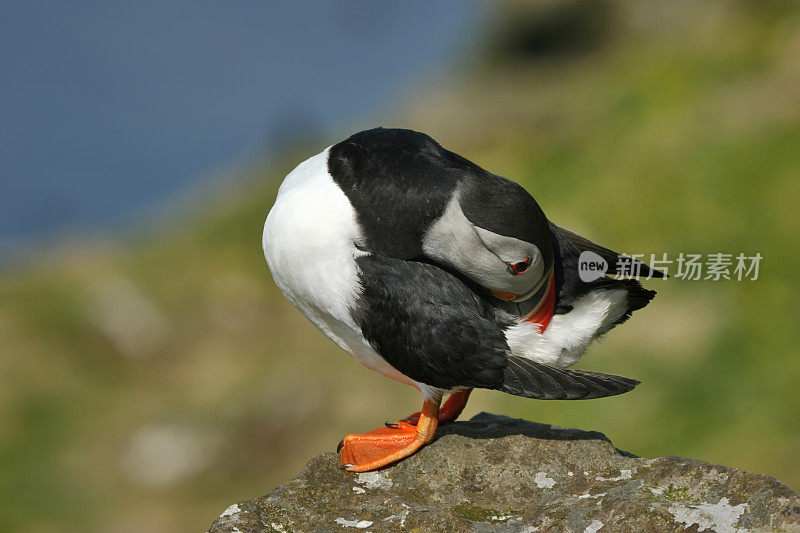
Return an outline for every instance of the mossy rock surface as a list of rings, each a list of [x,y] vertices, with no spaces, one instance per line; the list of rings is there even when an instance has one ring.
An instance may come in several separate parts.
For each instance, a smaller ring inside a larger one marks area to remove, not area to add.
[[[468,421],[442,426],[434,442],[406,460],[376,472],[353,474],[341,470],[337,455],[331,452],[314,458],[295,478],[267,495],[228,507],[210,528],[210,533],[298,532],[315,531],[574,531],[738,531],[745,530],[800,531],[800,497],[775,479],[736,469],[678,457],[640,458],[615,448],[602,433],[563,428],[483,413]]]

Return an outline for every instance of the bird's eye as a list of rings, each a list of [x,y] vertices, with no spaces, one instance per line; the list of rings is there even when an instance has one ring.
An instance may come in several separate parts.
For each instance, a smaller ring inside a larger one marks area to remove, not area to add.
[[[530,265],[532,261],[531,256],[528,256],[525,260],[515,263],[508,263],[508,266],[512,273],[516,275],[524,273]]]

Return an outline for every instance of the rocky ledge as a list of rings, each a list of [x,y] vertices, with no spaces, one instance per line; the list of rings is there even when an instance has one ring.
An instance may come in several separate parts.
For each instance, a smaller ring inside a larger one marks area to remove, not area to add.
[[[210,533],[300,532],[311,531],[500,531],[517,532],[548,531],[709,531],[724,532],[748,530],[800,531],[800,497],[775,479],[736,469],[678,457],[640,458],[617,449],[602,433],[563,428],[483,413],[468,421],[442,426],[434,442],[401,463],[375,472],[352,474],[340,469],[337,454],[329,453],[313,458],[297,477],[263,497],[229,506],[211,526]]]

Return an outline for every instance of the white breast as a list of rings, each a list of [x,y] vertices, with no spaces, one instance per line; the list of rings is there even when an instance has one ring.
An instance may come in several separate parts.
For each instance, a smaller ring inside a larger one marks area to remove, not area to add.
[[[565,314],[555,315],[547,329],[540,334],[537,327],[527,322],[513,326],[505,332],[510,349],[516,355],[544,363],[563,368],[573,365],[578,361],[592,341],[609,330],[623,315],[627,309],[627,289],[599,289],[586,294],[573,303],[573,309]]]
[[[333,180],[328,171],[328,149],[302,163],[286,177],[279,190],[275,203],[266,220],[262,242],[266,259],[276,284],[288,299],[327,336],[364,365],[392,379],[423,388],[423,386],[397,371],[372,349],[349,313],[361,291],[355,258],[362,253],[354,245],[360,238],[355,212],[346,196]]]

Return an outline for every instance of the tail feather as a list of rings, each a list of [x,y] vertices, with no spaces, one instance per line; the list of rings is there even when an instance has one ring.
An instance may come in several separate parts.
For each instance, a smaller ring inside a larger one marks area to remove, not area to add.
[[[509,363],[504,370],[504,381],[498,389],[511,394],[538,399],[589,399],[617,395],[630,391],[641,382],[637,380],[611,374],[587,371],[563,369],[515,356],[509,356]]]

